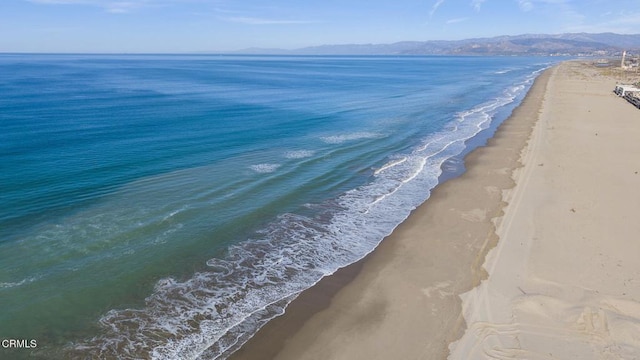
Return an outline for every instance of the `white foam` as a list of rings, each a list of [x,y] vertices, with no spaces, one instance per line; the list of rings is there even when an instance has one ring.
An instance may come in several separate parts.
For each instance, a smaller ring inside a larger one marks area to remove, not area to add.
[[[379,169],[374,172],[374,175],[377,175],[388,169],[392,168],[405,162],[409,158],[405,157],[400,158],[402,159],[395,160],[388,163],[383,166]]]
[[[282,164],[266,163],[262,163],[264,164],[259,164],[251,165],[250,168],[254,171],[258,173],[272,173],[276,171],[281,165]]]
[[[356,132],[354,133],[344,134],[338,135],[324,136],[320,138],[323,142],[330,144],[339,144],[351,141],[366,139],[371,139],[380,138],[384,136],[380,133],[370,132]]]
[[[284,156],[289,159],[299,159],[311,157],[315,154],[315,151],[309,150],[296,150],[294,151],[287,151]]]
[[[188,205],[184,205],[178,209],[172,211],[168,214],[165,216],[164,216],[162,221],[166,221],[170,219],[176,215],[188,209],[189,209],[189,207]]]
[[[30,277],[21,280],[17,282],[4,282],[0,283],[0,289],[5,289],[18,287],[27,284],[31,283],[37,280],[37,277]]]

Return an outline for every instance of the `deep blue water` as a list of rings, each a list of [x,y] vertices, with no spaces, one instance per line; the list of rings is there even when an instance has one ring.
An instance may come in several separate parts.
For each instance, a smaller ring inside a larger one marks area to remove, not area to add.
[[[35,338],[40,344],[34,354],[46,357],[192,358],[210,359],[234,350],[269,319],[281,313],[295,295],[337,269],[364,257],[416,207],[426,200],[442,173],[441,164],[465,151],[465,144],[482,130],[501,122],[523,97],[537,74],[556,60],[549,58],[481,57],[297,57],[134,55],[4,55],[0,60],[0,338]]]

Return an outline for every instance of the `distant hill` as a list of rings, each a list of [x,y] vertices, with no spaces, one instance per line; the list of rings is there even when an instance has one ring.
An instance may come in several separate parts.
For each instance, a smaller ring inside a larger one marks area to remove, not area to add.
[[[326,45],[302,48],[293,50],[251,48],[238,51],[235,53],[252,54],[324,55],[568,55],[572,56],[583,55],[612,55],[625,50],[640,51],[640,34],[631,35],[610,33],[591,34],[587,33],[569,33],[556,35],[542,34],[529,34],[513,36],[503,36],[452,41],[410,41],[387,44],[364,44]]]

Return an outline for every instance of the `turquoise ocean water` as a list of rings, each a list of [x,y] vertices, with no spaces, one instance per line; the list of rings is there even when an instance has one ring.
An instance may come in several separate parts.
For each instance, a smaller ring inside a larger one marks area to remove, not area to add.
[[[0,339],[37,339],[37,348],[3,352],[14,357],[59,358],[106,358],[203,359],[223,358],[243,343],[263,324],[282,312],[295,295],[337,269],[361,259],[428,197],[449,162],[454,164],[482,130],[497,126],[521,100],[537,75],[557,59],[510,57],[310,57],[182,55],[30,55],[2,54],[0,62]]]

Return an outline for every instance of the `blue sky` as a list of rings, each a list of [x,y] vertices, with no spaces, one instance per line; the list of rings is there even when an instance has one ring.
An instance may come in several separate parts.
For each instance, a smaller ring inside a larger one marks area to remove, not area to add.
[[[294,48],[324,44],[373,43],[388,43],[406,40],[449,40],[530,33],[596,32],[640,33],[640,0],[325,0],[321,1],[285,0],[0,0],[0,52],[184,52],[236,50],[251,47],[276,48]]]

